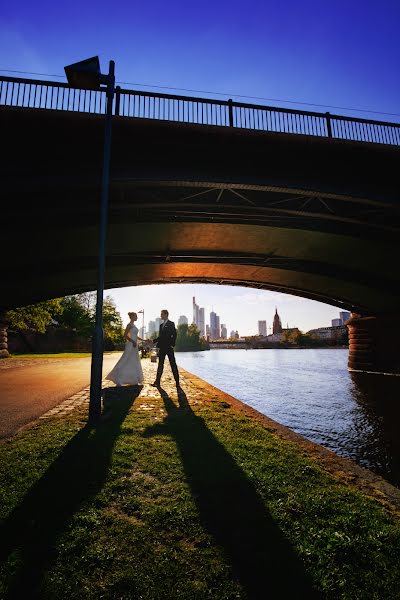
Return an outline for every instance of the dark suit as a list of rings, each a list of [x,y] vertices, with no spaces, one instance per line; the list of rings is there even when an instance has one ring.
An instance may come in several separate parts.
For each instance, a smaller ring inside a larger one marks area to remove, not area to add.
[[[159,333],[159,337],[154,340],[159,348],[159,356],[158,354],[159,362],[157,372],[156,381],[159,385],[164,367],[165,357],[168,356],[170,364],[175,380],[177,387],[179,384],[179,374],[175,359],[173,346],[175,346],[177,334],[175,324],[171,321],[167,320],[164,324],[160,325]]]

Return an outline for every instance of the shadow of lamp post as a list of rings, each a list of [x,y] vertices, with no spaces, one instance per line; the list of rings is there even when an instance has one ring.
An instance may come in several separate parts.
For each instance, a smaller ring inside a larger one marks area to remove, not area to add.
[[[115,61],[109,61],[109,72],[106,76],[100,72],[99,58],[96,56],[91,58],[66,66],[65,71],[68,83],[72,87],[91,90],[105,90],[107,99],[106,105],[105,128],[103,155],[103,164],[100,205],[100,216],[98,250],[98,260],[96,312],[94,332],[92,340],[92,351],[89,410],[89,423],[95,423],[99,420],[101,413],[102,372],[103,362],[103,305],[106,240],[108,209],[109,179],[111,140],[112,107],[115,89]]]

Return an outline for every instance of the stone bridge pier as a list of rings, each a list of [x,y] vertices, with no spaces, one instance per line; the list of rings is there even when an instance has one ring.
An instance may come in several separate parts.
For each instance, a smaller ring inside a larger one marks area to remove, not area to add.
[[[5,319],[3,315],[0,315],[0,359],[9,357],[8,344],[8,333],[7,335],[8,323],[6,319]]]
[[[380,373],[400,373],[400,352],[399,348],[400,330],[400,321],[399,314],[395,314],[379,316],[363,316],[352,312],[351,318],[346,323],[349,333],[349,357],[348,366],[350,370],[365,371],[370,371]]]

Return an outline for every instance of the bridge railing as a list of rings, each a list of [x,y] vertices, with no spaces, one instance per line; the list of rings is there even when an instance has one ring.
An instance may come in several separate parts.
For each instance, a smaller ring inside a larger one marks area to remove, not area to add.
[[[331,114],[235,102],[231,100],[222,100],[122,89],[117,86],[113,110],[115,115],[122,117],[173,121],[177,122],[294,134],[394,145],[400,145],[400,124]],[[105,91],[86,90],[71,87],[66,83],[53,82],[0,76],[0,105],[17,107],[104,114],[106,109]]]

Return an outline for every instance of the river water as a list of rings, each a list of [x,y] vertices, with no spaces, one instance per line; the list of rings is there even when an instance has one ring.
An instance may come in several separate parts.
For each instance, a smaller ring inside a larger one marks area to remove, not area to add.
[[[348,349],[270,349],[251,350],[233,349],[217,349],[204,352],[177,353],[177,362],[180,366],[305,437],[349,458],[381,475],[394,484],[400,487],[400,377],[349,373],[347,369]]]

